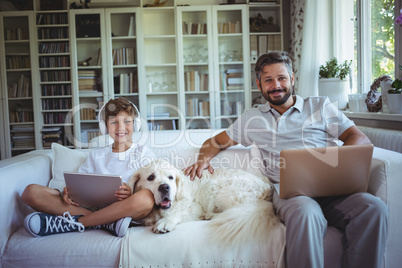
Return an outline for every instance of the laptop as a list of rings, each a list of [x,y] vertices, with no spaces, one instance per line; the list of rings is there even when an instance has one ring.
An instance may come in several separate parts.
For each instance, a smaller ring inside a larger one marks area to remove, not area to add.
[[[69,195],[72,200],[82,206],[89,207],[105,207],[119,200],[115,197],[115,193],[119,188],[122,184],[122,180],[121,176],[110,175],[90,174],[75,173],[69,172],[64,172],[64,176]]]
[[[286,199],[295,196],[302,195],[312,197],[318,197],[348,195],[358,192],[366,192],[368,187],[368,183],[373,151],[373,145],[368,145],[337,146],[317,148],[309,148],[286,150],[281,151],[280,155],[281,159],[280,176],[280,198]]]

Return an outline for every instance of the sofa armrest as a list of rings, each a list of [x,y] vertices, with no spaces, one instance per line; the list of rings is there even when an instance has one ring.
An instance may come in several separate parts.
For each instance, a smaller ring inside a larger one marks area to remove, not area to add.
[[[402,221],[402,199],[400,196],[402,192],[402,154],[381,148],[374,147],[373,159],[371,167],[370,177],[368,191],[374,195],[379,197],[387,204],[389,211],[389,223],[388,238],[386,246],[385,267],[398,267],[402,261],[402,256],[400,252],[402,232],[402,228],[400,228],[400,224]],[[387,260],[399,261],[399,263],[391,263]]]
[[[38,150],[32,152],[4,160],[0,161],[0,231],[0,252],[2,256],[6,244],[9,238],[19,227],[23,225],[24,217],[32,210],[22,202],[20,196],[27,185],[34,183],[36,184],[47,185],[51,177],[52,154],[51,150]]]

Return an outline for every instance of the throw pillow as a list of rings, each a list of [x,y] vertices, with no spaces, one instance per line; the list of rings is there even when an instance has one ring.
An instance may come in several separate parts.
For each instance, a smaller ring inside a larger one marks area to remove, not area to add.
[[[52,171],[52,178],[50,181],[48,186],[62,191],[65,186],[64,171],[76,172],[81,165],[86,159],[89,154],[72,149],[63,146],[57,143],[52,143],[53,158]]]

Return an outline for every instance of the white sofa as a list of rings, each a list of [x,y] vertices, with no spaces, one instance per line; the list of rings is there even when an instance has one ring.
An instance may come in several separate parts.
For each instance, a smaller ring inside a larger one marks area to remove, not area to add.
[[[119,267],[182,267],[284,267],[285,233],[284,225],[279,226],[264,243],[260,244],[253,241],[238,247],[224,248],[209,242],[204,220],[180,224],[173,232],[166,234],[153,234],[149,227],[132,227],[124,238],[117,238],[102,230],[87,230],[82,233],[61,234],[44,237],[32,237],[23,228],[24,217],[33,211],[20,200],[21,193],[28,184],[34,183],[48,185],[52,178],[59,170],[52,170],[52,166],[67,168],[77,157],[70,157],[76,154],[87,153],[91,149],[70,150],[55,157],[51,150],[38,150],[6,160],[0,161],[0,248],[1,258],[0,267]],[[389,235],[386,247],[384,267],[400,267],[402,260],[402,229],[400,225],[402,221],[402,154],[375,147],[370,177],[369,192],[381,198],[388,206],[390,212],[389,227]],[[198,149],[204,140],[218,133],[218,130],[195,130],[183,132],[177,131],[146,132],[138,142],[148,144],[158,156],[167,159],[180,168],[192,163],[197,157]],[[238,146],[221,152],[213,163],[215,167],[240,168],[253,172],[259,172],[248,164],[253,156],[251,149]],[[339,267],[342,255],[342,233],[334,228],[329,228],[325,240],[325,267]],[[107,138],[103,138],[90,145],[94,147],[101,146],[109,142]]]

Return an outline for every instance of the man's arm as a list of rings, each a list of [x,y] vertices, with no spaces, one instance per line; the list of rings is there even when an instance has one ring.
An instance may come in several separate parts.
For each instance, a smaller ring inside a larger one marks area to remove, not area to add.
[[[348,145],[367,144],[371,144],[371,142],[367,136],[355,126],[352,126],[343,132],[339,138],[340,140],[344,142],[343,146],[344,145]]]
[[[201,178],[202,172],[206,169],[208,169],[210,173],[213,173],[213,168],[210,164],[211,159],[212,159],[221,151],[229,147],[238,144],[230,138],[226,133],[226,131],[224,131],[219,134],[205,141],[200,149],[198,160],[192,165],[184,169],[183,171],[185,175],[190,176],[190,180],[194,180],[195,176]]]

